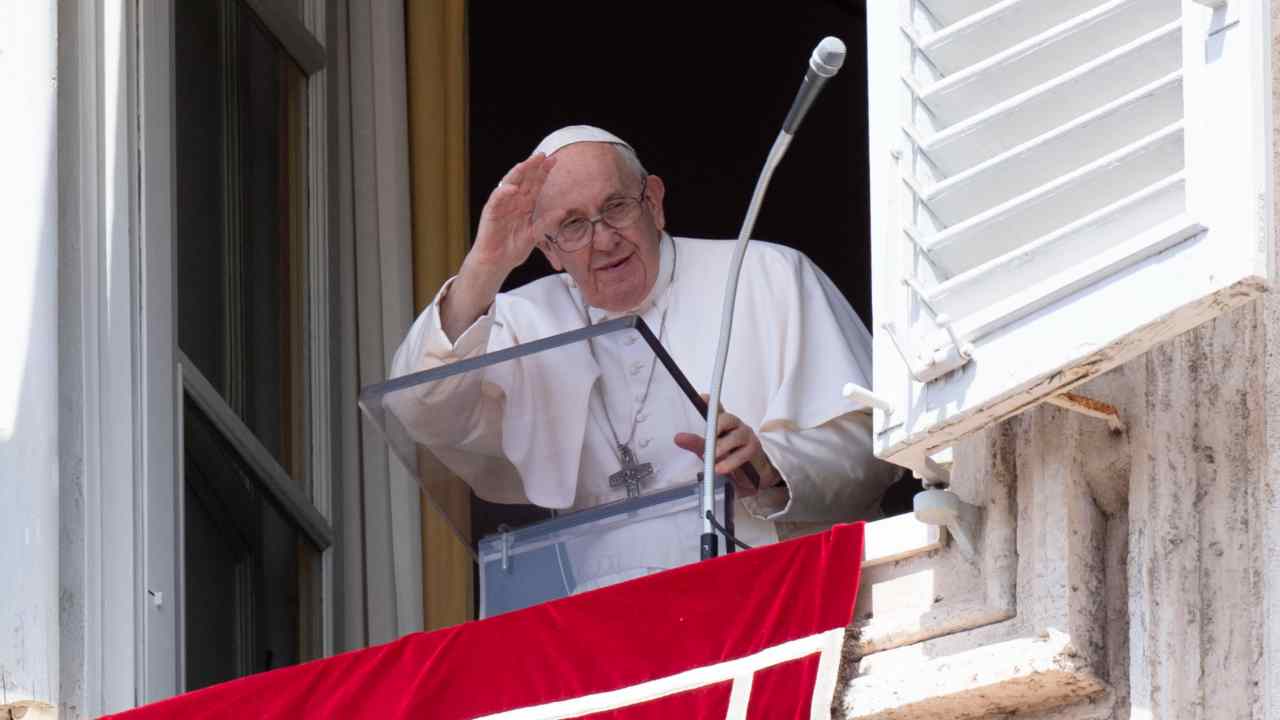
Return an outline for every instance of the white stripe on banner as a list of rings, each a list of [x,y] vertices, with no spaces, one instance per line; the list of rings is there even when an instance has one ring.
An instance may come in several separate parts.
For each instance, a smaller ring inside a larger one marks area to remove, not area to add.
[[[842,628],[840,633],[825,633],[825,644],[821,652],[815,683],[810,714],[811,720],[830,720],[836,685],[843,651],[844,633]]]
[[[811,719],[829,718],[845,630],[844,626],[767,648],[752,655],[694,669],[620,689],[549,703],[510,710],[481,717],[475,720],[559,720],[636,705],[667,696],[730,680],[734,681],[726,720],[740,720],[745,718],[752,685],[751,678],[759,670],[820,652],[818,672],[811,707]]]
[[[740,674],[733,679],[729,701],[725,720],[747,720],[747,714],[754,677],[754,672]]]

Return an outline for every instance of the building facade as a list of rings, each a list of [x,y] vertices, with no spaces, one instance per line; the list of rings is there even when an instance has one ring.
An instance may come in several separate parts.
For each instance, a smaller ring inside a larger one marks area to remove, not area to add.
[[[3,118],[5,242],[0,248],[0,346],[0,568],[9,591],[0,594],[0,717],[94,717],[213,682],[465,620],[471,608],[470,562],[355,408],[358,388],[381,380],[404,327],[466,252],[464,4],[304,0],[0,2],[0,88],[11,103]],[[1273,487],[1280,471],[1280,307],[1270,295],[1212,303],[1191,331],[1167,333],[1155,347],[1053,385],[1115,408],[1120,425],[1037,399],[991,412],[950,442],[950,492],[979,511],[973,521],[943,531],[906,516],[874,522],[835,717],[1280,718],[1280,564],[1280,504]],[[1228,0],[1209,12],[1226,31],[1244,1]],[[1270,195],[1258,215],[1266,227],[1276,210]],[[989,9],[1031,4],[973,2]]]

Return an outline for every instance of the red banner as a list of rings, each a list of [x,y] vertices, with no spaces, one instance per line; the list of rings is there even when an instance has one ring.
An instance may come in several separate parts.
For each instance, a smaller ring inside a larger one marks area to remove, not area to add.
[[[388,644],[252,676],[197,691],[111,717],[129,720],[168,718],[403,718],[517,720],[580,718],[619,720],[706,718],[779,720],[828,717],[846,628],[850,620],[858,587],[863,525],[839,525],[831,531],[672,570],[505,615],[429,633],[417,633]]]

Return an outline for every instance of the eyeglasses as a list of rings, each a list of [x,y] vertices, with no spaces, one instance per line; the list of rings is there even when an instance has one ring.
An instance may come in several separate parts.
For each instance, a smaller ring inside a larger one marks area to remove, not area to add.
[[[563,252],[571,253],[583,249],[593,240],[596,222],[601,222],[615,230],[622,230],[634,224],[641,215],[646,195],[647,177],[645,177],[638,197],[616,197],[605,203],[599,215],[594,218],[579,216],[571,218],[562,223],[555,235],[545,234],[545,238]]]

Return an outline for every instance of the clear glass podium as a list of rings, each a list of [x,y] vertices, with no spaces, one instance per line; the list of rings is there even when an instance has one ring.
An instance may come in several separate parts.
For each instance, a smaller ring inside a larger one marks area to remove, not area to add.
[[[674,436],[682,431],[702,436],[705,403],[641,318],[628,316],[437,366],[363,389],[359,404],[438,513],[471,552],[478,566],[480,618],[495,615],[699,560],[702,528],[698,482],[702,458],[675,445]],[[733,485],[717,477],[716,516],[732,534]]]

